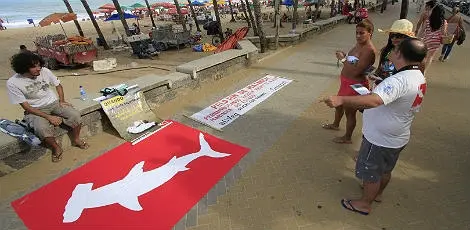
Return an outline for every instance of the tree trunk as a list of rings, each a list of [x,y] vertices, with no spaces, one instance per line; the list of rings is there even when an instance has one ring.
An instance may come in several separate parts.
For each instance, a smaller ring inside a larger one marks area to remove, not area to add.
[[[97,32],[99,39],[103,42],[103,46],[105,50],[111,49],[110,48],[107,43],[103,35],[99,26],[96,21],[92,12],[86,0],[81,0],[81,1],[89,16],[91,21]]]
[[[278,49],[279,45],[279,35],[280,17],[280,13],[279,15],[280,9],[279,11],[280,5],[280,1],[282,0],[274,0],[275,2],[275,36],[275,49]]]
[[[146,5],[149,13],[150,19],[151,17],[152,26],[155,27],[156,27],[156,25],[154,21],[153,14],[153,12],[150,7],[148,0],[145,0]]]
[[[400,19],[406,19],[407,17],[408,12],[409,0],[402,0],[401,9],[400,15]]]
[[[251,23],[253,26],[254,32],[254,36],[258,36],[259,34],[259,30],[258,25],[259,24],[255,23],[255,20],[249,4],[248,0],[245,0],[246,9],[247,9],[250,19]],[[260,17],[261,19],[261,15],[260,13]],[[240,0],[242,1],[244,0]]]
[[[298,20],[299,19],[298,12],[298,0],[294,0],[293,7],[293,19],[292,30],[295,30],[296,29],[296,25],[299,23]]]
[[[228,0],[229,4],[230,11],[231,15],[231,19],[230,22],[235,22],[236,21],[234,17],[233,9],[231,0]]]
[[[129,27],[126,20],[124,16],[124,14],[118,1],[119,0],[112,0],[117,11],[120,17],[120,19],[123,25],[123,27],[127,36],[131,36],[131,34],[129,30]]]
[[[221,22],[219,12],[218,4],[217,0],[213,0],[214,10],[216,18],[216,20],[219,25],[219,34],[221,41],[224,41],[223,31]]]
[[[266,50],[267,46],[266,42],[266,38],[263,29],[262,24],[261,5],[259,0],[253,0],[254,12],[256,19],[257,26],[260,42],[260,53],[264,53]]]
[[[79,20],[74,20],[74,22],[76,26],[80,36],[84,37],[84,34],[80,25],[78,21]],[[63,0],[67,8],[69,13],[74,13],[72,8],[68,0]]]
[[[182,24],[183,28],[183,31],[187,32],[186,22],[182,14],[181,13],[181,8],[178,2],[178,0],[174,0],[174,1],[176,8],[178,16],[178,21]]]
[[[198,24],[197,19],[194,9],[190,0],[187,0],[190,7],[191,13],[196,26],[198,32],[201,32],[199,25],[199,22]]]

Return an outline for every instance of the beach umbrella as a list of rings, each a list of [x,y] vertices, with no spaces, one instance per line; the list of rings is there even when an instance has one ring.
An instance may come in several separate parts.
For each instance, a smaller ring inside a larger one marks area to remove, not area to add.
[[[281,5],[292,6],[293,6],[294,2],[293,4],[293,0],[286,0],[282,1]]]
[[[121,9],[124,11],[128,11],[134,9],[132,8],[134,7],[130,6],[121,5]]]
[[[319,2],[317,1],[319,0],[306,0],[303,4],[303,6],[311,6]]]
[[[190,3],[194,6],[204,6],[205,4],[205,3],[197,1],[195,1]]]
[[[145,5],[139,3],[136,3],[132,5],[129,7],[134,8],[143,8],[147,6],[143,6]]]
[[[62,22],[66,22],[76,20],[77,18],[76,14],[74,13],[53,13],[43,18],[39,23],[39,25],[42,27],[50,25],[54,23],[54,24],[59,23],[65,35],[67,36],[65,31],[62,25]]]
[[[106,21],[120,20],[120,18],[119,14],[114,14],[112,15],[105,20]],[[132,14],[126,13],[123,14],[125,19],[137,18],[139,17]]]
[[[117,9],[115,8],[114,4],[108,3],[104,5],[99,7],[98,9],[102,9],[111,10],[113,11]]]

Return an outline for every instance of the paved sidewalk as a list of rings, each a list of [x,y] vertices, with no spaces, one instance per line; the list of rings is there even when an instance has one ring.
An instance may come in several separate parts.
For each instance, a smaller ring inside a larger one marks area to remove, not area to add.
[[[321,123],[332,119],[334,111],[316,101],[320,96],[333,94],[337,91],[339,70],[334,55],[334,50],[351,48],[355,44],[354,25],[340,25],[335,29],[296,46],[282,51],[258,64],[217,81],[204,84],[200,89],[186,91],[184,96],[157,108],[160,116],[175,119],[228,140],[248,147],[252,150],[240,163],[243,174],[231,187],[224,187],[226,194],[218,197],[217,204],[209,206],[206,210],[191,216],[191,223],[184,219],[176,228],[183,229],[187,225],[192,229],[363,229],[470,229],[470,212],[469,203],[470,185],[465,176],[470,173],[468,157],[470,146],[468,130],[470,126],[469,108],[460,104],[470,99],[470,84],[465,66],[464,54],[469,52],[469,45],[456,47],[448,63],[433,63],[428,77],[429,87],[422,109],[415,122],[412,140],[402,156],[381,204],[375,204],[373,212],[368,218],[346,211],[340,205],[341,198],[360,195],[359,183],[354,179],[352,155],[358,150],[361,122],[358,123],[353,145],[340,145],[330,142],[333,137],[343,133],[321,129]],[[70,170],[70,164],[74,168],[120,143],[118,138],[104,133],[99,139],[90,140],[93,148],[85,153],[71,150],[60,164],[53,166],[45,159],[16,173],[0,178],[0,229],[24,229],[23,225],[9,205],[9,201]],[[266,72],[296,80],[219,132],[186,119],[182,116],[194,112],[262,77]],[[384,15],[370,14],[377,28],[387,28],[399,14],[400,4],[389,5]],[[381,48],[386,42],[386,35],[375,33],[374,40],[377,48]],[[409,17],[415,19],[412,3]]]

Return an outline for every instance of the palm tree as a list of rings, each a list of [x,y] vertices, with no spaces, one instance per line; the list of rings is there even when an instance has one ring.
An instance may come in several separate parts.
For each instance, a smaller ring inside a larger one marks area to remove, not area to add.
[[[178,2],[178,0],[174,0],[174,1],[176,8],[178,16],[178,22],[180,22],[181,23],[183,27],[183,31],[187,31],[186,23],[184,17],[183,17],[181,12],[181,8]]]
[[[75,19],[74,22],[76,26],[80,36],[84,37],[84,34],[80,25],[78,21],[78,20]],[[69,13],[74,13],[68,0],[63,0],[67,8]]]
[[[400,19],[406,19],[407,17],[408,11],[409,1],[407,0],[402,0],[401,9],[400,15]]]
[[[293,5],[293,19],[292,30],[295,30],[296,28],[297,23],[298,25],[298,17],[299,19],[298,12],[298,0],[294,0]]]
[[[197,31],[201,32],[198,21],[197,20],[197,19],[194,9],[190,0],[187,0],[190,7],[191,13],[197,29]]]
[[[112,0],[117,11],[120,17],[120,19],[122,23],[127,36],[131,36],[132,34],[130,33],[128,25],[126,20],[124,16],[124,14],[118,1],[119,0]]]
[[[254,36],[258,36],[259,35],[259,31],[258,24],[255,23],[255,18],[254,20],[253,14],[251,10],[250,4],[249,4],[248,0],[245,0],[246,6],[246,8],[248,12],[251,23],[253,26],[254,32]],[[261,17],[261,12],[260,14],[260,19]],[[244,0],[240,0],[242,1]]]
[[[217,0],[213,0],[214,9],[217,23],[218,23],[219,27],[219,35],[222,42],[224,39],[222,30],[222,26],[219,13],[218,4]]]
[[[235,22],[236,21],[233,14],[233,9],[231,0],[228,0],[229,4],[230,11],[231,15],[231,19],[230,22]]]
[[[274,0],[275,2],[275,29],[276,27],[275,34],[275,49],[278,49],[279,43],[279,36],[280,18],[280,9],[279,11],[280,5],[280,1],[282,0]]]
[[[257,26],[259,38],[260,40],[260,53],[264,53],[266,50],[266,46],[267,46],[266,42],[266,38],[263,30],[262,23],[261,9],[261,5],[259,0],[253,0],[254,11],[256,19]]]
[[[111,49],[110,48],[107,43],[103,35],[99,26],[96,21],[92,12],[86,0],[81,0],[81,1],[89,16],[97,32],[99,39],[103,42],[103,46],[105,50]]]
[[[152,25],[154,27],[156,27],[156,25],[154,21],[153,14],[153,12],[150,7],[148,0],[145,0],[146,5],[151,19]]]

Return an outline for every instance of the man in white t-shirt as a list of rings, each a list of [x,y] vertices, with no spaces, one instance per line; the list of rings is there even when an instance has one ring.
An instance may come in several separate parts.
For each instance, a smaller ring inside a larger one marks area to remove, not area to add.
[[[34,133],[52,150],[52,161],[57,162],[61,160],[63,151],[56,141],[54,135],[54,126],[58,126],[63,124],[71,128],[72,145],[84,149],[89,148],[88,144],[81,140],[79,136],[81,127],[80,112],[73,108],[70,104],[65,101],[63,89],[57,77],[48,69],[43,67],[44,61],[37,55],[31,52],[24,52],[12,56],[11,65],[16,74],[9,78],[6,85],[7,86],[9,99],[12,104],[19,104],[24,110],[26,123],[34,129]],[[58,96],[53,92],[52,87],[56,89]]]
[[[371,210],[371,204],[374,200],[380,202],[380,196],[390,180],[392,171],[398,159],[400,152],[404,149],[410,138],[410,129],[415,113],[419,110],[426,90],[426,81],[418,67],[428,52],[423,42],[417,39],[407,39],[402,42],[396,50],[392,51],[390,59],[399,71],[383,81],[375,88],[371,94],[363,96],[331,96],[323,100],[329,107],[346,106],[366,109],[363,114],[363,141],[361,145],[356,163],[356,175],[363,183],[363,194],[361,199],[353,200],[345,199],[341,201],[344,208],[367,216]]]

